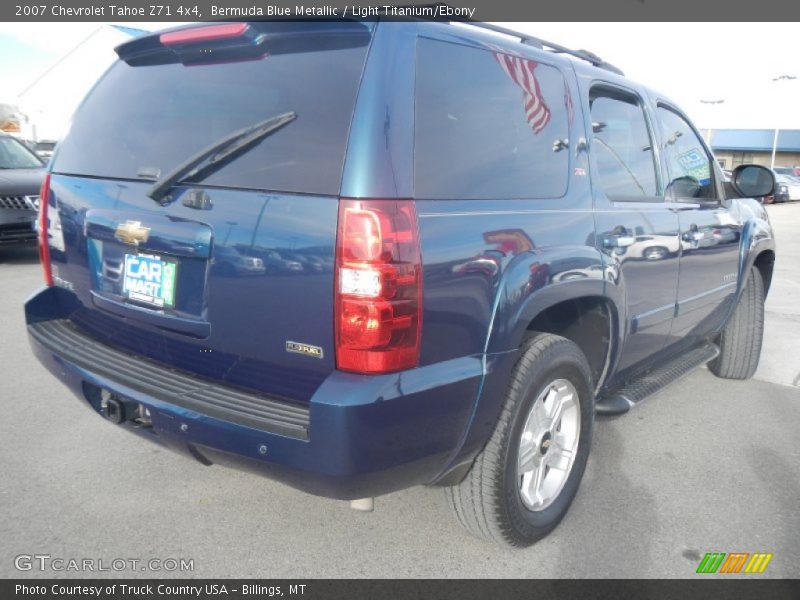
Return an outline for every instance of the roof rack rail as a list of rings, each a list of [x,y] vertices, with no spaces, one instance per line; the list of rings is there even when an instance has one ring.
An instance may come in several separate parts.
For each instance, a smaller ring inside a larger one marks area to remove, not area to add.
[[[541,49],[548,49],[556,53],[567,54],[582,59],[599,68],[624,76],[624,72],[615,66],[602,60],[599,56],[587,50],[582,49],[578,50],[572,50],[561,45],[543,40],[534,36],[503,27],[484,22],[476,21],[466,18],[461,19],[451,19],[451,21],[465,23],[475,27],[492,31],[518,38],[521,43]],[[446,4],[440,3],[442,5],[447,6]]]

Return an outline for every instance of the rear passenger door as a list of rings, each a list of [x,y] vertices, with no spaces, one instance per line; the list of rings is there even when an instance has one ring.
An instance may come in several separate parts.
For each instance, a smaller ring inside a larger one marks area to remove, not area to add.
[[[617,369],[622,378],[625,370],[643,362],[663,348],[669,334],[675,306],[680,248],[677,214],[666,205],[663,192],[662,177],[650,119],[641,95],[615,85],[595,84],[590,91],[590,110],[592,125],[592,139],[590,145],[593,190],[596,215],[596,244],[605,257],[609,294],[617,296],[617,302],[625,307],[622,313],[622,348]]]
[[[690,123],[677,109],[665,104],[659,104],[656,111],[661,132],[662,150],[668,173],[667,199],[673,203],[679,217],[682,251],[676,315],[670,337],[677,341],[688,336],[705,336],[721,325],[736,291],[741,225],[737,215],[731,211],[722,199],[722,191],[718,185],[711,155]]]

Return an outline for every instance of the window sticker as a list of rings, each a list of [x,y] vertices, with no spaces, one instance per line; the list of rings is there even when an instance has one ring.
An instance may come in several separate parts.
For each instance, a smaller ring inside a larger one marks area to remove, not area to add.
[[[693,148],[686,152],[677,156],[677,160],[684,172],[684,175],[692,177],[696,179],[703,185],[710,183],[710,173],[708,160],[705,154],[697,148]]]

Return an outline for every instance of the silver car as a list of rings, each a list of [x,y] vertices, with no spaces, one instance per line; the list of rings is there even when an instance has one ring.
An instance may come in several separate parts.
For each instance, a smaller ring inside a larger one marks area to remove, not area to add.
[[[0,246],[35,243],[36,239],[35,225],[39,202],[40,189],[44,175],[44,164],[27,146],[12,136],[0,133]]]

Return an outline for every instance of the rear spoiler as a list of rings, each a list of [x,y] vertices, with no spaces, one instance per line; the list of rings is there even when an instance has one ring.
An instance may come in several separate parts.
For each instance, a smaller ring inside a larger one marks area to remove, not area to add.
[[[373,24],[366,22],[337,20],[333,21],[277,21],[242,23],[234,22],[201,23],[169,29],[135,38],[116,47],[115,51],[121,60],[132,66],[142,66],[174,63],[197,64],[256,59],[266,56],[318,49],[323,50],[359,46],[369,43]]]

